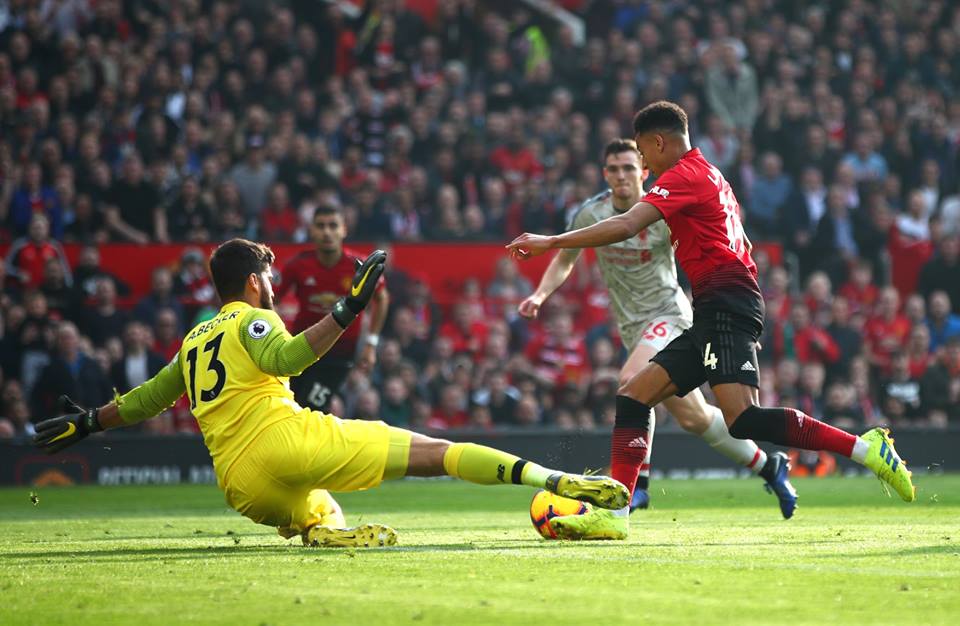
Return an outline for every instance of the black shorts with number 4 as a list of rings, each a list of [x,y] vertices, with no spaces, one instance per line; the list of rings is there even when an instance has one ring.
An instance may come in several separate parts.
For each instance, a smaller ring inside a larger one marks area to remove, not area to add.
[[[759,388],[757,345],[763,326],[753,315],[747,316],[727,310],[708,308],[699,311],[695,308],[693,325],[651,359],[665,369],[678,389],[677,395],[681,397],[707,382],[712,386],[729,383],[739,383]]]

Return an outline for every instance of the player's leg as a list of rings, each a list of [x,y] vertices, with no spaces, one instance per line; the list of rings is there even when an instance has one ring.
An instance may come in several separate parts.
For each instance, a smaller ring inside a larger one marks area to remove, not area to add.
[[[625,383],[620,386],[616,400],[616,412],[614,430],[611,443],[611,475],[623,483],[633,492],[638,478],[639,470],[647,456],[647,443],[652,421],[652,408],[664,400],[677,394],[684,395],[697,388],[705,380],[701,360],[689,329],[672,341]],[[628,533],[629,507],[611,511],[595,510],[583,515],[554,518],[551,523],[559,537],[569,539],[625,539]]]
[[[659,349],[651,343],[660,337],[647,331],[656,326],[656,321],[650,323],[634,342],[635,346],[620,371],[619,386],[623,386],[636,375],[648,363],[650,359]],[[636,469],[637,477],[631,499],[630,510],[648,508],[650,500],[649,495],[649,484],[656,419],[649,419],[646,441],[647,446],[645,455]],[[618,467],[617,471],[611,470],[612,475],[621,474],[632,475],[633,471],[632,465],[636,462],[635,458],[618,455],[618,463],[627,467]],[[611,467],[613,467],[614,449],[615,435],[611,440]],[[658,327],[667,332],[667,325],[662,325]],[[618,434],[616,425],[613,434]],[[677,333],[683,332],[678,329]]]
[[[699,436],[720,453],[763,477],[769,482],[775,483],[781,458],[771,459],[750,440],[739,440],[730,436],[721,411],[715,407],[708,405],[697,388],[682,398],[674,396],[664,400],[664,404],[683,429]],[[667,316],[653,319],[636,338],[635,347],[621,371],[621,385],[627,382],[656,354],[663,349],[689,325],[682,318]],[[655,420],[650,419],[647,455],[640,467],[630,509],[643,508],[649,503],[648,486]],[[792,504],[782,512],[788,517],[792,514]]]
[[[409,476],[439,476],[446,475],[482,485],[519,484],[548,490],[562,496],[586,501],[604,508],[623,508],[629,501],[629,493],[623,485],[606,477],[571,474],[548,468],[491,447],[470,443],[455,443],[399,429],[392,429],[409,436],[409,452],[403,474]],[[392,474],[396,475],[399,470],[395,469]]]
[[[736,439],[729,433],[722,410],[708,404],[698,389],[682,397],[674,397],[666,399],[663,403],[684,429],[700,436],[703,440],[720,453],[764,479],[767,491],[777,496],[782,515],[787,519],[791,518],[796,507],[797,492],[789,481],[789,459],[785,453],[779,452],[768,455],[751,439]]]
[[[796,409],[760,407],[758,398],[759,370],[756,354],[756,333],[751,330],[740,328],[728,318],[723,328],[705,329],[708,334],[703,337],[704,358],[709,380],[732,436],[741,439],[753,439],[806,450],[824,450],[845,456],[867,467],[892,486],[905,502],[916,499],[910,472],[896,453],[887,430],[876,428],[859,437],[813,418]]]

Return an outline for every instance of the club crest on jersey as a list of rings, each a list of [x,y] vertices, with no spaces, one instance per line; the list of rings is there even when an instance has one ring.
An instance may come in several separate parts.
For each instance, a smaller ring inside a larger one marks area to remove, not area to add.
[[[663,188],[656,184],[648,193],[658,195],[665,199],[669,197],[669,191]]]
[[[255,339],[260,339],[266,336],[272,329],[271,325],[266,320],[258,319],[251,322],[248,326],[248,334]]]

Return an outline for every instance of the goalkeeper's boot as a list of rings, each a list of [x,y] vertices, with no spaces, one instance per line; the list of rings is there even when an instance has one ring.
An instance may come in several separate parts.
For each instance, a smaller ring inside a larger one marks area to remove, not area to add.
[[[626,514],[620,515],[612,511],[603,509],[594,509],[582,515],[569,515],[554,518],[549,522],[559,538],[569,540],[623,540],[627,538],[629,527],[629,519]]]
[[[650,498],[648,490],[639,488],[636,488],[633,494],[630,504],[630,513],[638,509],[648,509],[650,504]]]
[[[890,485],[900,496],[906,502],[914,501],[916,497],[916,490],[912,483],[912,474],[898,455],[894,447],[894,440],[889,435],[889,429],[879,427],[870,430],[860,437],[869,443],[869,449],[864,460],[864,465],[871,470],[883,481]]]
[[[586,502],[605,509],[612,509],[617,510],[626,507],[630,501],[630,494],[628,490],[622,483],[609,477],[561,473],[557,472],[548,478],[545,486],[547,490],[560,496]]]
[[[320,525],[313,526],[305,534],[303,539],[304,545],[312,547],[334,547],[349,548],[394,546],[397,542],[397,534],[395,530],[387,526],[379,524],[365,524],[350,528],[336,528]]]
[[[789,481],[790,460],[784,452],[777,452],[769,455],[767,462],[773,464],[771,473],[772,479],[766,481],[764,486],[767,492],[777,496],[782,514],[785,519],[789,519],[793,516],[797,503],[798,495],[795,489]]]

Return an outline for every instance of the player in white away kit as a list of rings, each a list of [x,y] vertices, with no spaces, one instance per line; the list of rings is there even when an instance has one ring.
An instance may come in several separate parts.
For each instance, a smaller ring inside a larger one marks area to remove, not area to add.
[[[608,290],[623,344],[632,350],[620,373],[621,385],[635,375],[651,358],[692,325],[692,309],[686,296],[679,287],[669,228],[660,220],[626,241],[596,248],[597,259]],[[683,397],[672,397],[665,401],[666,407],[684,429],[701,437],[714,449],[762,477],[768,490],[777,495],[783,516],[790,519],[796,506],[797,494],[788,480],[788,462],[785,453],[766,454],[751,440],[735,439],[730,435],[720,409],[707,404],[701,392],[696,389]],[[605,146],[603,174],[610,189],[586,201],[573,216],[569,230],[583,228],[629,209],[644,196],[642,185],[647,174],[634,140],[618,139]],[[612,445],[612,474],[630,474],[637,479],[632,508],[646,508],[649,502],[648,484],[653,432],[653,420],[648,434],[618,431],[617,437],[633,437],[628,446],[633,454],[622,454],[623,446]],[[520,314],[529,318],[536,317],[542,304],[568,277],[581,253],[580,249],[561,249],[551,262],[535,292],[519,305]],[[625,539],[628,527],[625,510],[612,526],[593,529],[590,538]]]

